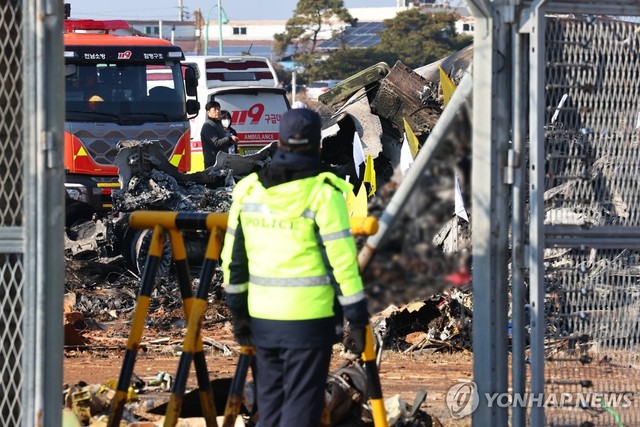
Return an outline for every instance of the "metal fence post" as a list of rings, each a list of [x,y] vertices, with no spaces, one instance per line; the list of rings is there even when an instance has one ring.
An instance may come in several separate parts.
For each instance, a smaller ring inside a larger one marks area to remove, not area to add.
[[[62,244],[63,202],[62,134],[63,124],[62,96],[54,91],[62,87],[62,3],[51,1],[26,2],[15,0],[1,4],[0,43],[3,47],[0,69],[0,148],[0,293],[3,297],[0,310],[0,373],[1,377],[0,404],[3,425],[30,427],[36,425],[57,426],[61,423],[62,352],[62,294],[64,290],[63,248]]]
[[[507,272],[508,248],[508,229],[503,225],[509,223],[509,188],[502,179],[506,167],[510,136],[511,70],[511,26],[514,17],[509,14],[509,2],[504,0],[492,2],[469,0],[468,4],[475,18],[473,71],[474,85],[472,178],[473,186],[472,202],[474,315],[473,335],[474,375],[479,400],[477,408],[473,414],[473,424],[480,426],[503,426],[508,424],[508,412],[506,407],[489,406],[489,396],[495,393],[505,393],[508,388],[508,344],[507,340],[508,276]]]

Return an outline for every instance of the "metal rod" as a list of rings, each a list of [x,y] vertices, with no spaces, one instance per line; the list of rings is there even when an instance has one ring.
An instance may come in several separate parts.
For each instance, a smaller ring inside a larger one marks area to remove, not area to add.
[[[591,238],[589,239],[610,237],[620,238],[627,237],[632,238],[636,238],[640,237],[640,227],[634,226],[627,227],[613,226],[600,226],[592,228],[587,228],[576,225],[575,226],[569,225],[552,225],[545,227],[545,236],[569,236],[567,237],[581,236]]]
[[[531,9],[531,18],[532,28],[530,34],[529,88],[530,155],[529,177],[530,211],[530,249],[529,253],[530,285],[531,365],[531,394],[541,396],[544,392],[544,344],[546,320],[544,310],[544,249],[545,245],[544,232],[544,188],[545,179],[544,168],[545,164],[544,151],[544,114],[545,96],[544,92],[545,76],[545,19],[544,12],[539,8],[544,2],[538,1],[535,8]],[[545,423],[544,407],[533,406],[531,410],[531,427],[542,427]]]
[[[219,37],[218,43],[219,45],[219,56],[223,56],[222,27],[223,23],[227,23],[222,20],[224,15],[225,21],[228,21],[228,18],[225,12],[222,8],[221,4],[221,0],[218,0],[216,5],[212,6],[208,11],[205,26],[205,41],[204,54],[208,56],[209,40],[209,28],[211,11],[217,7],[218,9],[218,15]]]
[[[584,388],[592,388],[593,386],[593,381],[589,380],[590,379],[574,380],[555,380],[549,379],[551,380],[547,380],[547,384],[556,385],[579,385],[583,387]]]
[[[564,248],[593,249],[617,249],[621,248],[634,249],[640,249],[640,239],[637,237],[629,236],[629,238],[625,238],[621,237],[617,238],[613,237],[608,239],[604,236],[598,239],[583,237],[566,237],[562,238],[554,237],[546,237],[546,247],[551,248],[555,247]]]
[[[514,178],[512,185],[512,261],[511,265],[512,281],[512,387],[514,395],[524,395],[526,390],[525,337],[525,294],[523,273],[524,267],[524,221],[523,178],[524,171],[523,152],[523,142],[526,131],[523,118],[526,111],[526,97],[522,96],[523,88],[527,86],[523,80],[523,59],[527,56],[526,46],[523,42],[523,36],[514,30],[513,37],[514,80],[512,120],[513,130],[512,162],[510,166],[513,170]],[[526,408],[522,405],[515,405],[512,409],[512,427],[526,427]]]
[[[218,228],[224,230],[226,229],[228,218],[228,213],[174,212],[176,211],[134,211],[129,218],[129,224],[132,228],[139,229],[149,229],[160,226],[167,230],[198,230]],[[364,235],[371,236],[378,232],[379,228],[378,220],[374,217],[352,217],[349,219],[351,230],[354,235]]]
[[[213,229],[214,227],[221,228],[226,228],[226,225],[228,217],[228,213],[212,213],[190,212],[160,211],[134,211],[129,218],[129,224],[132,228],[141,229],[146,229],[153,228],[158,225],[168,230],[185,229],[192,230]]]
[[[205,40],[204,55],[208,55],[209,34],[209,25],[210,13],[211,9],[210,8],[208,13],[205,25]]]
[[[578,358],[565,358],[550,356],[546,358],[547,361],[560,362],[578,362],[584,365],[586,364],[590,364],[593,360],[592,356],[586,355],[582,355]]]

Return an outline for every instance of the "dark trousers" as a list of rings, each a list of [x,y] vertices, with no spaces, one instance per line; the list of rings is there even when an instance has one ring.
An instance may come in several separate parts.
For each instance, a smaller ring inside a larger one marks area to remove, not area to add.
[[[332,348],[329,346],[324,348],[310,349],[265,348],[261,347],[256,347],[256,378],[259,427],[318,427],[324,406],[324,398]]]

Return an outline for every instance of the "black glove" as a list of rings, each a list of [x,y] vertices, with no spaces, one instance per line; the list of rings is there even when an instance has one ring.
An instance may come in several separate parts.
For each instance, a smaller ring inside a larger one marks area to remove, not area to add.
[[[250,318],[246,317],[236,317],[233,322],[233,333],[236,340],[241,346],[252,346],[251,333],[251,325]]]
[[[358,355],[364,352],[366,339],[366,329],[363,327],[357,327],[355,328],[350,328],[348,337],[349,345],[349,349],[354,353]]]

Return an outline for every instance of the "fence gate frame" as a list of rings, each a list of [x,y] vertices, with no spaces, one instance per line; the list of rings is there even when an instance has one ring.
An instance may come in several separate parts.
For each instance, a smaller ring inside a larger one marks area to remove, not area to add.
[[[521,408],[487,407],[487,393],[526,393],[545,393],[545,327],[548,320],[545,313],[544,252],[546,237],[551,230],[544,224],[545,156],[545,97],[546,49],[545,42],[546,14],[568,14],[640,16],[640,4],[634,0],[532,0],[465,0],[474,17],[473,100],[473,159],[472,182],[483,184],[474,187],[472,197],[474,305],[473,349],[474,357],[474,376],[479,400],[478,407],[473,413],[473,426],[545,426],[545,407]],[[509,303],[508,297],[509,284],[511,288],[512,352],[512,381],[508,384],[508,350],[507,326]],[[525,358],[527,324],[530,328],[531,352],[529,359]],[[529,302],[526,306],[526,278],[529,283]],[[531,382],[525,381],[530,368]]]
[[[545,295],[546,291],[544,257],[544,251],[551,239],[565,248],[579,248],[582,242],[587,242],[594,247],[598,247],[611,238],[605,233],[598,233],[597,226],[590,230],[579,230],[578,227],[560,230],[564,227],[551,224],[545,225],[545,206],[543,197],[545,190],[545,164],[548,160],[546,154],[545,146],[546,106],[545,97],[547,50],[545,42],[546,20],[545,16],[549,14],[616,15],[640,16],[640,4],[636,1],[629,0],[584,2],[572,1],[543,1],[532,2],[527,23],[531,47],[528,53],[524,51],[517,53],[522,56],[528,55],[530,88],[529,109],[530,133],[530,164],[529,171],[530,221],[529,236],[530,240],[528,262],[530,269],[531,356],[531,393],[543,395],[545,391],[545,338],[548,316],[545,312]],[[545,407],[534,405],[531,409],[531,425],[536,427],[545,425]],[[620,247],[637,247],[638,243],[632,243],[626,238],[618,239]],[[633,239],[634,235],[630,234],[626,237]]]
[[[0,97],[9,101],[0,108],[0,141],[2,156],[0,160],[0,202],[10,209],[0,209],[0,286],[2,292],[0,318],[1,336],[0,357],[0,371],[3,380],[0,395],[0,424],[9,426],[60,426],[62,421],[63,343],[62,303],[64,290],[64,181],[63,155],[64,95],[62,27],[63,23],[63,3],[55,0],[9,0],[0,5],[0,40],[4,58],[0,63]]]
[[[507,309],[508,305],[508,229],[503,225],[509,222],[509,185],[503,178],[509,148],[511,117],[512,64],[509,55],[514,22],[515,0],[466,0],[467,4],[474,17],[473,89],[472,136],[472,183],[482,183],[472,186],[472,251],[474,324],[473,329],[474,381],[477,389],[478,405],[472,415],[473,424],[480,426],[508,426],[508,413],[506,408],[490,407],[486,395],[506,391],[508,387]]]

